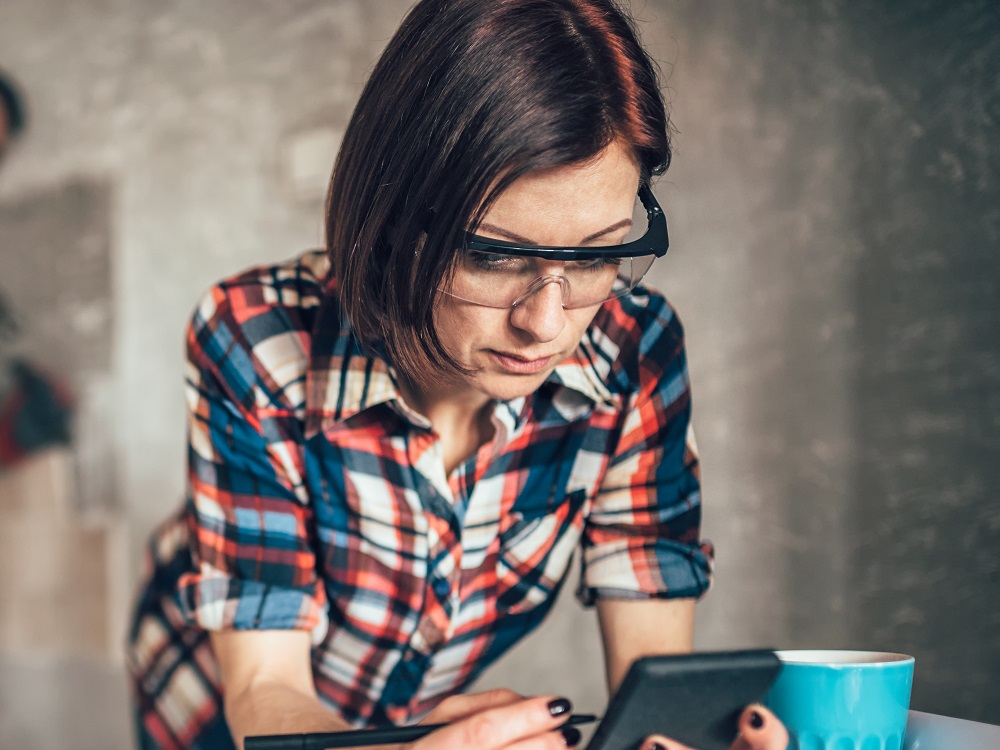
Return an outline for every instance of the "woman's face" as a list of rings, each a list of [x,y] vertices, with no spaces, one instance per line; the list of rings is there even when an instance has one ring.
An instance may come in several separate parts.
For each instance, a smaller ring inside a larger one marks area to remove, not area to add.
[[[477,371],[456,384],[448,384],[449,395],[505,399],[526,395],[536,390],[557,365],[574,351],[600,306],[572,309],[562,308],[562,289],[558,283],[550,283],[514,308],[499,309],[475,305],[441,293],[435,312],[436,330],[447,352],[464,366]],[[530,173],[518,179],[497,198],[475,233],[490,238],[553,246],[611,245],[620,243],[630,228],[639,180],[639,168],[630,148],[615,142],[588,163],[557,167]],[[538,261],[541,274],[563,274],[561,262]]]

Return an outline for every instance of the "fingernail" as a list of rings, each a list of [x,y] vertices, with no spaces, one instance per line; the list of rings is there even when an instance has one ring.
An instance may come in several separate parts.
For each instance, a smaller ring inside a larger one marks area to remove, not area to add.
[[[647,750],[668,750],[668,748],[662,744],[654,741],[647,746]]]
[[[571,710],[572,706],[571,702],[565,698],[559,698],[552,701],[548,704],[548,709],[552,717],[560,716],[567,713]]]
[[[755,729],[760,730],[764,725],[764,719],[762,715],[755,710],[751,712],[750,719],[750,725]]]
[[[574,727],[568,727],[561,730],[563,736],[564,742],[567,747],[573,747],[577,745],[581,738],[581,732]]]

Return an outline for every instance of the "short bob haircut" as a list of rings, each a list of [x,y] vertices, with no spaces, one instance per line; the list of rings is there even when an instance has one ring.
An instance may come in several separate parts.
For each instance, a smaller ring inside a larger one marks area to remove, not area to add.
[[[668,168],[670,157],[669,126],[655,66],[642,46],[630,15],[613,0],[422,0],[413,7],[372,71],[345,133],[331,181],[327,202],[326,237],[331,263],[331,288],[335,287],[355,333],[365,347],[381,346],[393,365],[409,377],[468,372],[443,349],[434,327],[434,307],[467,229],[475,226],[495,198],[517,178],[536,169],[585,162],[617,139],[632,146],[644,182]]]

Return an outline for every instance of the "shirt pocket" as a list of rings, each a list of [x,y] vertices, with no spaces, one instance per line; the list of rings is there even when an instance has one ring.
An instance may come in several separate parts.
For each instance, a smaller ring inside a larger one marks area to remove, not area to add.
[[[575,550],[578,545],[582,528],[581,510],[586,499],[586,489],[564,493],[561,503],[522,510],[515,507],[502,523],[499,536],[500,548],[497,565],[498,610],[514,614],[528,612],[542,605],[550,605],[567,572]]]

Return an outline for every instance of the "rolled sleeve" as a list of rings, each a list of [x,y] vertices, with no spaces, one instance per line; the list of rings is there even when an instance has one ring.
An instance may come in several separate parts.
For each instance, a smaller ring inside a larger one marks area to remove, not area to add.
[[[301,488],[291,446],[292,436],[273,434],[267,415],[254,407],[252,367],[229,332],[233,329],[217,314],[208,319],[196,314],[188,335],[188,367],[186,388],[189,422],[187,523],[193,569],[179,578],[176,599],[187,622],[207,630],[295,629],[311,631],[313,643],[322,642],[328,627],[325,590],[316,572],[316,555],[311,543],[312,509]]]
[[[322,642],[328,627],[327,615],[313,591],[271,585],[253,581],[246,581],[203,565],[199,573],[185,575],[181,580],[179,592],[182,613],[189,623],[209,631],[238,630],[309,630],[314,644]]]
[[[700,598],[711,585],[714,553],[711,543],[700,539],[701,505],[698,458],[691,422],[691,397],[681,326],[668,306],[646,334],[648,348],[638,367],[640,386],[630,400],[618,444],[585,522],[582,539],[583,569],[578,596],[586,606],[601,598]]]

